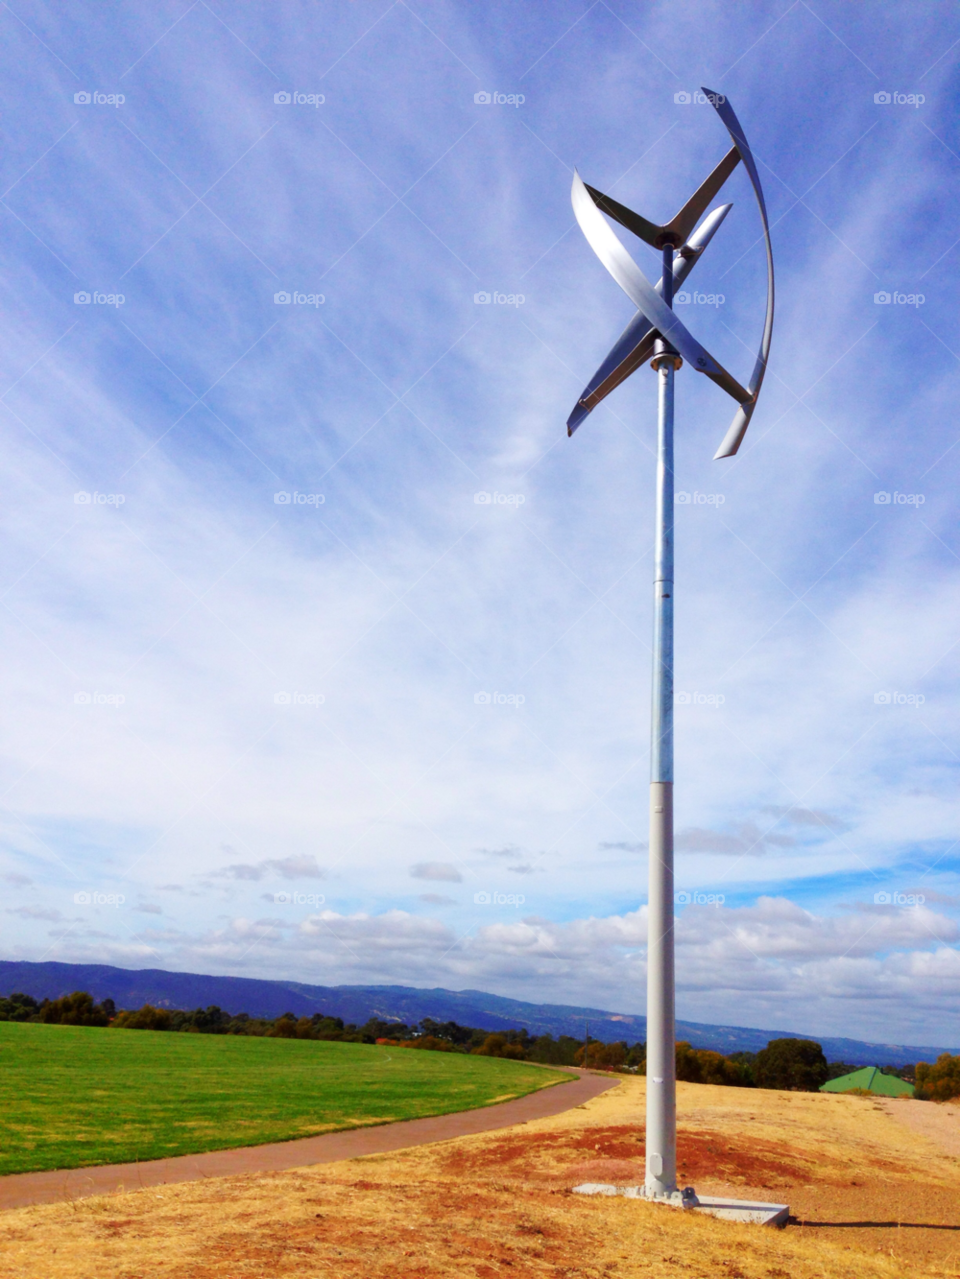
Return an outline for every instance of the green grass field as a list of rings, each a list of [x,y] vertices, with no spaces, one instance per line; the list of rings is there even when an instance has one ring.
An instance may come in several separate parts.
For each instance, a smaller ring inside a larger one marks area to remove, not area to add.
[[[297,1138],[333,1130],[448,1113],[504,1101],[570,1078],[558,1072],[500,1059],[337,1042],[187,1034],[0,1022],[0,1174],[150,1159]]]

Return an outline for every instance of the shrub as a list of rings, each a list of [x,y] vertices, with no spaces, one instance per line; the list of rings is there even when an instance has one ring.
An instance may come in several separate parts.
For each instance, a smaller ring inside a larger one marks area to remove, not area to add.
[[[954,1056],[946,1053],[940,1055],[933,1065],[923,1062],[916,1063],[916,1081],[915,1096],[922,1100],[945,1101],[960,1097],[960,1055]]]
[[[146,1004],[140,1009],[135,1011],[129,1010],[120,1012],[111,1024],[113,1028],[119,1028],[145,1030],[167,1030],[171,1029],[172,1015],[168,1010]]]
[[[585,1066],[587,1068],[614,1071],[621,1070],[625,1064],[628,1050],[626,1043],[616,1042],[608,1044],[597,1041],[592,1041],[580,1047],[575,1056],[576,1064]]]
[[[288,1013],[279,1018],[274,1021],[272,1027],[266,1031],[268,1037],[284,1037],[293,1038],[297,1037],[297,1022],[293,1015]]]
[[[521,1044],[509,1042],[504,1034],[498,1032],[487,1035],[482,1045],[471,1050],[473,1055],[489,1056],[517,1060],[524,1060],[525,1056],[523,1048]]]
[[[681,1041],[676,1044],[676,1078],[681,1081],[716,1085],[737,1086],[749,1086],[753,1083],[750,1074],[742,1065],[712,1050],[692,1048],[688,1042]]]

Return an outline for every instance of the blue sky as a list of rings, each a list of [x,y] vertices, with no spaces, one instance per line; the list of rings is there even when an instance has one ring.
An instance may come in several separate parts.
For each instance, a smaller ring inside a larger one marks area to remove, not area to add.
[[[779,296],[772,360],[758,411],[737,459],[711,461],[733,414],[730,400],[685,367],[678,382],[677,548],[677,767],[678,1012],[691,1019],[960,1045],[958,424],[957,25],[954,7],[676,4],[197,4],[3,5],[3,512],[2,806],[5,956],[303,979],[446,986],[643,1012],[655,380],[642,369],[567,440],[565,417],[632,310],[585,243],[570,209],[571,170],[655,221],[672,215],[729,145],[710,106],[676,99],[705,85],[730,97],[758,158],[773,230]],[[741,380],[749,376],[762,322],[764,266],[756,208],[741,170],[723,192],[735,205],[689,284],[723,302],[687,305],[687,325]],[[632,242],[640,267],[656,277],[656,255]]]

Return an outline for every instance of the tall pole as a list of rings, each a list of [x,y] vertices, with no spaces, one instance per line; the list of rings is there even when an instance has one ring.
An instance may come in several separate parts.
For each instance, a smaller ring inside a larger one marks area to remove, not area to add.
[[[652,364],[658,378],[658,418],[651,740],[650,816],[647,973],[646,1156],[645,1194],[653,1199],[676,1196],[676,1113],[673,830],[673,693],[674,375],[681,362],[677,354],[662,338],[658,339]],[[673,302],[673,244],[663,247],[662,299],[669,308]]]

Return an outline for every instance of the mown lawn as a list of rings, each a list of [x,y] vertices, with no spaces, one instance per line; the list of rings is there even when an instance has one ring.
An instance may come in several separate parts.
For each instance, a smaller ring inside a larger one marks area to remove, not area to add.
[[[142,1160],[291,1139],[328,1131],[470,1109],[510,1099],[571,1078],[559,1072],[499,1059],[379,1046],[317,1041],[172,1033],[0,1022],[0,1174]]]

